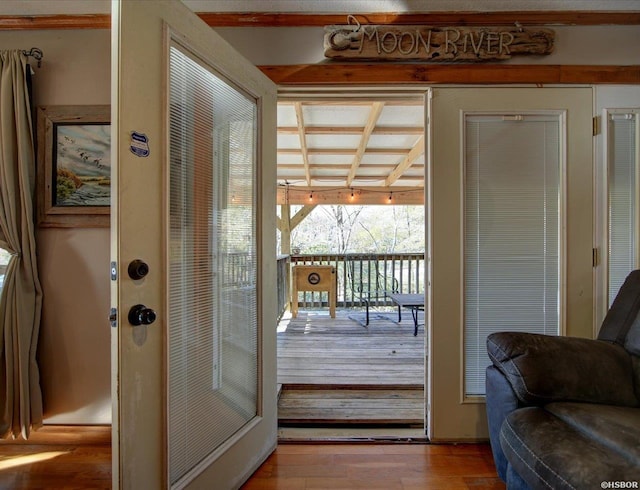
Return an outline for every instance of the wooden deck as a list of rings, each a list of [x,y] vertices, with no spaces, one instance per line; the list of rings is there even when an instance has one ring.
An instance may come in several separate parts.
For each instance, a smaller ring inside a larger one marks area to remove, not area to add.
[[[403,311],[402,322],[397,323],[397,310],[370,312],[370,324],[365,327],[360,323],[364,318],[364,312],[356,310],[338,310],[335,320],[324,310],[300,311],[297,318],[285,318],[278,327],[278,382],[282,389],[279,401],[279,425],[377,425],[422,426],[424,422],[424,325],[420,326],[418,336],[413,335],[414,326],[410,311]]]

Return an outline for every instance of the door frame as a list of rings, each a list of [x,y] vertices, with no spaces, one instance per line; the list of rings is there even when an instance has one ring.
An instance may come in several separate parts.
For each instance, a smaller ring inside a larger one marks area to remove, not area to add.
[[[337,98],[346,97],[368,99],[372,98],[393,100],[394,96],[399,97],[409,97],[422,98],[425,115],[424,126],[425,148],[425,201],[424,206],[425,227],[428,219],[427,188],[428,166],[427,162],[428,156],[429,126],[431,118],[431,100],[432,86],[426,84],[399,86],[381,85],[353,85],[334,87],[319,84],[307,86],[301,85],[290,85],[278,86],[278,100],[298,100],[303,101],[307,99]],[[428,435],[428,427],[429,423],[428,410],[429,403],[428,394],[429,369],[428,352],[430,341],[430,331],[427,326],[427,316],[425,313],[425,340],[424,351],[425,357],[423,361],[424,373],[424,415],[423,432]],[[424,229],[426,247],[423,273],[425,280],[425,306],[429,296],[428,291],[430,282],[429,278],[428,238],[427,229]]]

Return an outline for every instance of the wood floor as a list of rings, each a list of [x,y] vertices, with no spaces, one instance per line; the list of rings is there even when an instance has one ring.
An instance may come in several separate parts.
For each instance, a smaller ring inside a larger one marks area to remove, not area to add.
[[[276,450],[243,486],[243,490],[369,489],[402,490],[447,489],[504,490],[505,486],[497,479],[489,446],[485,444],[438,445],[389,443],[385,444],[342,444],[280,444]],[[0,441],[0,490],[65,490],[111,489],[111,451],[109,427],[74,427],[46,426],[33,434],[29,441]]]
[[[305,425],[361,425],[376,426],[392,424],[405,427],[424,426],[424,367],[425,363],[424,327],[420,327],[418,337],[413,336],[414,325],[410,314],[407,310],[399,323],[397,310],[370,312],[370,324],[363,327],[364,312],[350,309],[337,311],[336,318],[331,318],[326,310],[301,310],[296,318],[287,318],[280,323],[278,330],[278,382],[281,387],[278,409],[280,426]]]
[[[504,490],[505,486],[497,477],[488,444],[454,445],[384,444],[315,444],[309,445],[291,444],[280,444],[276,450],[243,486],[243,490],[269,490],[273,489],[300,490],[370,489],[401,490],[449,489]]]
[[[32,433],[28,441],[20,440],[12,441],[0,440],[0,490],[50,490],[111,489],[111,427],[45,426]]]

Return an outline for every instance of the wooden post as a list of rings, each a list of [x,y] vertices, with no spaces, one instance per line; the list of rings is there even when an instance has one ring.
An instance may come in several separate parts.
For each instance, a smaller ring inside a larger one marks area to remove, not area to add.
[[[288,204],[283,204],[280,206],[281,212],[280,222],[281,242],[281,253],[289,255],[291,254],[291,228],[290,205]]]

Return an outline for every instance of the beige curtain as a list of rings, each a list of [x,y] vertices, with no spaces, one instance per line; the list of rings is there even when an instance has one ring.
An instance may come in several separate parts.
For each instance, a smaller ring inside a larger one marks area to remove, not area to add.
[[[27,57],[19,51],[0,51],[0,246],[12,254],[7,268],[0,300],[0,436],[7,438],[22,436],[27,439],[31,430],[42,425],[42,400],[36,356],[42,301],[42,293],[37,271],[33,213],[33,200],[35,185],[35,156],[33,140],[31,111],[26,79]]]

